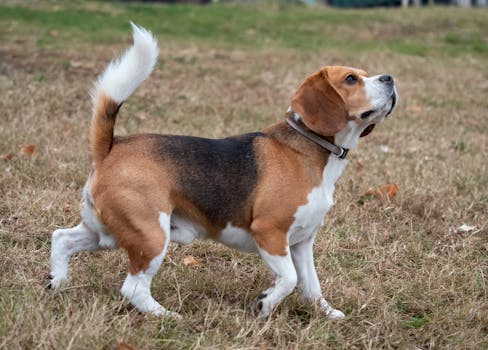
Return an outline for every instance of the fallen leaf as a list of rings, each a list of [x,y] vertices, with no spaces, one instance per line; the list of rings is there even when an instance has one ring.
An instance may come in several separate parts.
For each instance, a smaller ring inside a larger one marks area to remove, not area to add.
[[[386,184],[376,189],[371,189],[365,192],[366,197],[367,196],[375,196],[378,200],[384,199],[388,199],[390,200],[394,198],[397,193],[398,189],[398,185],[396,184]]]
[[[422,112],[422,107],[418,105],[410,105],[412,106],[408,106],[407,109],[410,112],[414,113],[418,113]]]
[[[34,144],[30,144],[22,147],[19,152],[21,156],[36,156],[37,154],[36,146]]]
[[[0,159],[5,160],[3,161],[8,161],[14,159],[16,155],[13,153],[6,153],[8,154],[0,155]]]
[[[138,350],[133,346],[124,341],[122,341],[118,343],[115,348],[117,350]]]
[[[71,205],[69,203],[65,203],[63,208],[63,212],[67,213],[71,211]]]
[[[197,266],[201,265],[201,261],[200,260],[196,258],[191,255],[186,255],[183,260],[183,264],[186,266]]]

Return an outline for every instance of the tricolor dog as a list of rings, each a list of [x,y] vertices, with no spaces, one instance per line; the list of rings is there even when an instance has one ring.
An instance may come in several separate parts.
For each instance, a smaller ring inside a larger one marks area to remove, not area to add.
[[[366,135],[396,107],[397,95],[392,76],[386,75],[369,76],[365,71],[348,67],[326,66],[305,79],[293,97],[285,119],[259,132],[219,139],[153,134],[114,136],[113,131],[117,113],[122,104],[150,74],[155,65],[159,51],[156,40],[149,31],[133,25],[133,46],[119,59],[112,62],[96,82],[93,94],[93,113],[90,127],[89,144],[92,168],[83,191],[83,205],[80,224],[72,228],[55,230],[52,237],[50,286],[56,289],[67,280],[69,259],[74,253],[122,247],[127,251],[131,266],[121,289],[121,294],[142,312],[179,317],[176,313],[166,310],[151,294],[151,282],[166,254],[169,242],[188,244],[197,239],[211,239],[240,250],[259,254],[276,277],[275,283],[259,296],[256,307],[264,317],[297,287],[304,300],[317,304],[328,318],[342,318],[344,314],[330,305],[323,296],[313,261],[313,242],[327,212],[333,205],[334,185],[348,163],[344,158],[348,150],[357,146],[360,137]]]

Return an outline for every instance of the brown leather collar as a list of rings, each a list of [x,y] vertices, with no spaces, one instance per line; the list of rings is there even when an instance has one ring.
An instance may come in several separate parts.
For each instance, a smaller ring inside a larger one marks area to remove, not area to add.
[[[286,123],[292,128],[305,137],[325,149],[329,151],[341,159],[345,158],[349,150],[349,149],[342,147],[336,145],[328,141],[321,136],[310,129],[304,124],[300,115],[292,111],[288,111],[285,117]]]

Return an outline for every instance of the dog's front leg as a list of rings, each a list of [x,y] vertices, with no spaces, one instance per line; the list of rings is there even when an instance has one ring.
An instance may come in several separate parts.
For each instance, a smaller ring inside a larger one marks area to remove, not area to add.
[[[323,296],[317,274],[315,268],[313,257],[313,248],[314,236],[309,239],[298,243],[290,247],[291,254],[298,278],[298,287],[302,297],[305,301],[314,303],[318,302],[320,309],[328,318],[335,319],[342,318],[344,317],[344,313],[330,306],[330,305]]]
[[[257,310],[263,317],[267,317],[276,305],[277,305],[287,296],[293,291],[297,283],[297,275],[288,246],[286,248],[286,255],[270,255],[265,249],[259,248],[260,255],[274,274],[276,279],[274,285],[262,293],[258,298],[256,306]]]

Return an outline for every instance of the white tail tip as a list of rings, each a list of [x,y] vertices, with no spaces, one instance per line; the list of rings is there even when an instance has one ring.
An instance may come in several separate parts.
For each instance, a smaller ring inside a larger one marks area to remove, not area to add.
[[[156,38],[147,30],[130,22],[133,30],[133,38],[134,44],[118,59],[112,61],[98,80],[95,86],[95,93],[93,94],[94,104],[95,104],[101,92],[111,97],[114,101],[120,103],[126,100],[134,91],[151,73],[157,61],[159,50]]]

